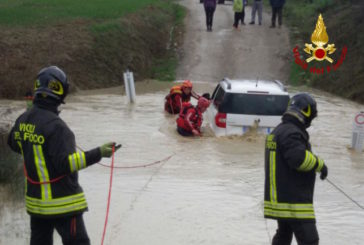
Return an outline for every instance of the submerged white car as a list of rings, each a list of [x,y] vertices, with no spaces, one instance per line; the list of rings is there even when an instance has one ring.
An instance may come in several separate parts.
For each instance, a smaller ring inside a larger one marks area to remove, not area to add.
[[[211,104],[206,113],[211,127],[216,136],[237,135],[243,135],[253,126],[258,132],[262,132],[268,134],[281,122],[281,117],[287,108],[290,98],[286,89],[282,83],[278,81],[242,80],[231,80],[226,78],[219,82],[212,95],[211,100]]]

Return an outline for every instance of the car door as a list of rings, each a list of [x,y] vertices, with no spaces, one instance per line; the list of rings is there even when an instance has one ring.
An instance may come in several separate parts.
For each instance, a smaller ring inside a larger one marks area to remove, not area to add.
[[[221,127],[221,124],[217,123],[216,118],[219,114],[219,110],[220,106],[223,102],[225,94],[226,94],[224,89],[219,84],[215,89],[212,95],[212,102],[207,111],[209,123],[210,123],[210,126],[216,135],[220,136],[221,135],[225,135],[225,127]]]

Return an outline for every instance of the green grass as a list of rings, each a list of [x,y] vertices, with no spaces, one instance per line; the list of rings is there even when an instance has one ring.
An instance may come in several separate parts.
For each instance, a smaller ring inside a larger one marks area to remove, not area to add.
[[[175,33],[182,28],[183,21],[186,15],[186,9],[178,5],[172,5],[175,17],[175,26],[170,34],[170,46],[166,56],[164,59],[155,59],[151,73],[152,78],[162,81],[174,81],[176,77],[176,71],[178,64],[177,54],[174,49],[174,42],[179,41],[175,39],[181,38]]]
[[[187,8],[182,7],[179,5],[173,5],[175,6],[174,9],[175,14],[176,18],[176,24],[179,25],[183,24],[183,21],[185,17],[187,12],[186,9]]]
[[[168,58],[155,60],[154,65],[151,72],[152,72],[152,76],[151,78],[162,81],[174,81],[176,77],[176,70],[178,63],[177,58],[172,53]]]
[[[158,53],[151,53],[151,65],[145,71],[150,78],[162,81],[171,81],[175,80],[178,63],[176,51],[175,43],[181,44],[180,40],[182,31],[181,30],[184,18],[186,14],[186,9],[182,6],[165,1],[156,1],[153,7],[158,9],[153,9],[149,15],[147,11],[143,10],[141,19],[148,25],[145,30],[141,30],[135,29],[135,26],[119,19],[110,20],[100,23],[93,24],[90,28],[94,36],[95,44],[95,49],[103,59],[103,63],[108,64],[108,67],[117,66],[123,66],[121,58],[106,52],[110,51],[119,54],[123,53],[121,46],[127,47],[126,49],[131,51],[129,60],[140,60],[140,63],[143,63],[142,58],[137,56],[129,42],[131,37],[134,44],[141,46],[147,45],[151,47],[161,46]],[[160,30],[167,34],[167,38],[161,36]],[[128,66],[132,69],[136,66],[130,62]],[[172,24],[166,27],[166,23]],[[146,45],[145,39],[149,40]]]
[[[49,64],[57,64],[65,70],[79,89],[93,89],[122,85],[122,72],[129,68],[134,72],[136,80],[154,79],[171,81],[175,79],[177,64],[177,46],[181,46],[183,33],[183,20],[186,14],[185,8],[177,4],[172,0],[40,0],[0,0],[0,28],[4,31],[0,39],[0,50],[6,50],[5,55],[0,56],[0,63],[10,60],[8,71],[2,81],[6,90],[0,91],[0,96],[11,98],[22,95],[29,88],[28,83],[18,77],[32,77],[39,68]],[[29,64],[26,60],[33,60]],[[22,73],[18,72],[20,66]]]
[[[72,19],[81,19],[104,20],[119,18],[129,13],[134,12],[146,6],[159,1],[153,0],[56,0],[0,0],[0,25],[16,26],[55,23]]]
[[[298,28],[302,34],[307,34],[311,35],[313,31],[319,14],[323,13],[335,5],[334,0],[292,0],[288,1],[284,8],[284,17],[287,19],[290,26]],[[324,22],[326,19],[324,14],[324,16]]]
[[[299,86],[305,84],[307,81],[309,76],[300,66],[295,63],[292,63],[291,66],[289,77],[290,84],[295,86]]]

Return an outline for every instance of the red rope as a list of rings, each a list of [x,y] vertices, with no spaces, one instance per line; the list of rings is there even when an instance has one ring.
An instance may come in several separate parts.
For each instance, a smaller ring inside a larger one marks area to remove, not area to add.
[[[118,167],[114,167],[114,159],[115,147],[113,144],[112,151],[112,159],[111,166],[106,165],[101,163],[97,163],[102,166],[111,168],[110,176],[109,189],[107,202],[107,206],[105,220],[101,244],[102,245],[104,244],[105,235],[108,222],[108,218],[109,214],[111,199],[112,184],[113,172],[114,168],[120,168],[124,169],[139,168],[151,166],[168,160],[174,155],[171,155],[168,157],[164,159],[151,163],[142,165],[134,166]],[[66,176],[67,175],[63,175],[45,182],[40,182],[32,180],[28,175],[27,170],[26,172],[25,161],[24,164],[24,174],[27,179],[30,183],[39,185],[44,184],[48,184],[56,182],[60,180]],[[72,230],[72,225],[71,228]]]
[[[104,240],[106,232],[106,230],[108,222],[109,210],[111,199],[112,182],[113,172],[114,168],[138,168],[150,166],[162,162],[169,160],[173,155],[170,156],[162,160],[152,163],[143,165],[127,167],[115,167],[114,164],[114,160],[115,146],[113,146],[112,151],[112,159],[111,166],[106,165],[101,163],[97,163],[105,167],[107,167],[111,168],[110,179],[109,187],[109,191],[107,203],[107,207],[105,220],[104,227],[101,244],[102,245],[104,244]]]
[[[66,176],[67,175],[63,175],[56,178],[52,179],[48,181],[40,182],[34,180],[30,178],[28,174],[26,168],[25,163],[25,161],[23,166],[24,172],[24,174],[27,180],[32,184],[39,185],[44,184],[48,184],[56,182],[60,180]]]
[[[152,163],[140,165],[134,166],[113,166],[113,168],[122,169],[127,169],[142,168],[158,164],[162,162],[168,161],[174,154],[171,155],[166,158]],[[109,167],[110,168],[111,166],[104,164],[100,163],[96,163],[98,164],[105,167]]]
[[[110,175],[109,190],[107,203],[107,207],[105,220],[104,227],[101,244],[102,245],[104,244],[104,240],[106,231],[107,224],[108,222],[109,210],[111,199],[112,181],[114,166],[114,161],[115,145],[113,145],[112,150],[112,155],[111,170]]]
[[[27,172],[26,167],[24,162],[23,168],[26,179],[32,184],[36,185],[49,184],[54,183],[64,178],[67,175],[63,175],[56,178],[52,179],[51,180],[42,182],[36,181],[30,178]],[[147,164],[145,164],[134,166],[115,166],[112,168],[120,169],[128,169],[143,168],[151,166],[158,164],[162,162],[168,161],[173,155],[171,155],[166,158],[158,161]],[[111,168],[111,166],[101,163],[96,163],[104,167],[106,167]]]

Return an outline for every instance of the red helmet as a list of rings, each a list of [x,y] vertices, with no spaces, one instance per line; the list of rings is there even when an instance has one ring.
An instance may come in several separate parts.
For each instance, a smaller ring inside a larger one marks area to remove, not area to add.
[[[186,80],[182,83],[182,87],[187,88],[191,88],[191,90],[193,86],[190,80]]]
[[[211,102],[207,99],[203,97],[200,97],[198,100],[198,107],[201,109],[207,109],[209,107],[210,103]]]

